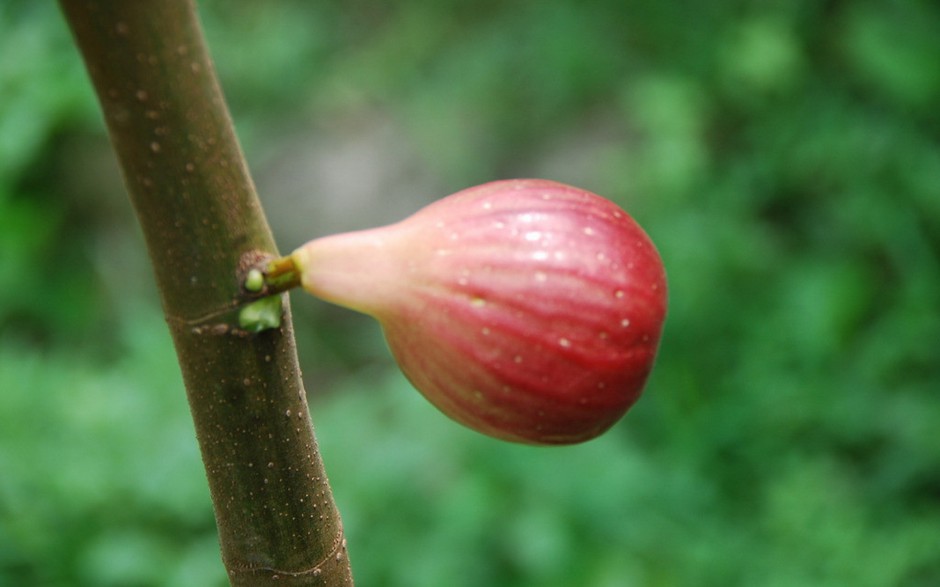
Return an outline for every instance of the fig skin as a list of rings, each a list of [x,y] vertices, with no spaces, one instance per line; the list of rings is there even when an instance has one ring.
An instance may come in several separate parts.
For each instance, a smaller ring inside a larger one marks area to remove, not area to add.
[[[497,181],[467,189],[435,202],[395,225],[315,239],[291,253],[305,289],[320,298],[371,315],[381,323],[389,346],[406,377],[428,400],[453,419],[484,434],[514,442],[545,445],[578,443],[594,438],[616,423],[639,397],[655,360],[667,306],[667,288],[664,267],[655,246],[640,226],[617,205],[588,191],[547,180],[526,179]]]

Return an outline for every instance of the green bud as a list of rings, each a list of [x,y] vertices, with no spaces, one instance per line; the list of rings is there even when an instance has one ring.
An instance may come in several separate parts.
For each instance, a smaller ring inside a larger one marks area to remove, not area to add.
[[[244,282],[244,287],[247,291],[254,292],[260,292],[264,286],[264,277],[261,271],[256,268],[252,268],[248,272]]]
[[[252,332],[259,332],[269,329],[277,328],[281,325],[282,305],[280,295],[277,296],[270,296],[256,301],[242,308],[239,314],[239,324],[242,329]]]

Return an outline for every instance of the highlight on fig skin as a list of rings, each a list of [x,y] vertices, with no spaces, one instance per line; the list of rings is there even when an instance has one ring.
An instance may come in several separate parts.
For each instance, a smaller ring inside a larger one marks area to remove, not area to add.
[[[320,298],[373,316],[380,322],[390,348],[405,375],[424,396],[448,416],[484,434],[511,441],[533,444],[571,444],[594,438],[616,423],[639,397],[653,365],[666,313],[667,291],[664,267],[651,239],[627,213],[608,200],[581,189],[544,179],[502,180],[463,190],[425,207],[407,219],[388,226],[315,239],[298,248],[289,257],[305,290]]]

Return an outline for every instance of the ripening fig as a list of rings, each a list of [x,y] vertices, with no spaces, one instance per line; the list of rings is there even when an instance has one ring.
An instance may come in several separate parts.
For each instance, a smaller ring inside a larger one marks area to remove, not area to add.
[[[547,180],[511,180],[488,183],[453,194],[390,226],[314,239],[290,255],[303,287],[318,297],[374,316],[381,324],[392,352],[410,382],[446,415],[482,433],[507,440],[533,444],[569,444],[592,439],[613,425],[637,399],[653,365],[666,312],[667,294],[663,264],[651,240],[630,216],[610,201],[580,189]]]

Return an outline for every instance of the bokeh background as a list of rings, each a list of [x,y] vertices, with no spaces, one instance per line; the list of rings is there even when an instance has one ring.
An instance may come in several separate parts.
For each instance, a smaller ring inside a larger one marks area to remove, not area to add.
[[[200,2],[207,34],[246,154],[279,245],[286,251],[315,236],[394,221],[436,198],[494,178],[536,176],[573,183],[617,200],[643,224],[658,245],[669,272],[671,307],[657,368],[639,405],[606,436],[581,446],[543,449],[504,444],[464,430],[437,413],[398,374],[372,321],[295,293],[293,299],[298,340],[315,428],[347,530],[355,577],[362,586],[940,586],[940,33],[940,4],[930,1],[765,1],[663,2],[659,0],[418,1]],[[3,0],[0,4],[0,586],[181,586],[225,584],[206,484],[174,356],[143,246],[88,81],[54,2]]]

